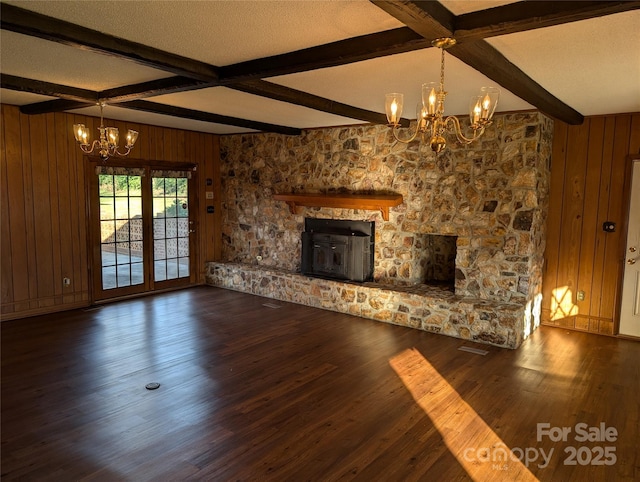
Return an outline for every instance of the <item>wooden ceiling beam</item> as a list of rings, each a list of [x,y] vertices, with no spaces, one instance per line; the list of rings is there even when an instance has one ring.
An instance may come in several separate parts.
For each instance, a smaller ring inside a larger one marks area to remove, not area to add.
[[[142,99],[155,96],[200,89],[217,85],[217,82],[214,83],[204,82],[189,78],[180,76],[173,76],[165,78],[134,84],[119,87],[105,90],[98,93],[99,98],[104,100],[110,104]]]
[[[93,106],[95,106],[97,102],[87,102],[63,99],[58,99],[54,100],[46,101],[20,106],[20,110],[22,114],[32,115],[45,114],[55,112],[59,112]]]
[[[289,103],[302,106],[340,116],[377,124],[387,124],[386,115],[340,103],[335,101],[304,92],[261,80],[252,80],[229,85],[228,87],[232,89]],[[403,118],[400,123],[405,127],[409,127],[409,121]]]
[[[198,89],[209,86],[209,84],[185,77],[175,76],[106,90],[98,92],[87,89],[78,88],[54,83],[20,77],[3,73],[0,77],[0,87],[10,90],[26,92],[79,102],[96,104],[101,101],[110,104],[188,90]]]
[[[571,125],[583,124],[584,116],[555,97],[508,60],[493,47],[486,42],[479,42],[464,42],[449,48],[447,52],[454,56],[522,99],[528,102],[547,115]]]
[[[474,40],[520,32],[594,18],[622,12],[640,9],[640,1],[615,1],[611,0],[601,1],[555,1],[523,1],[460,15],[455,18],[455,22],[453,36],[460,42]]]
[[[455,28],[455,16],[439,2],[433,1],[419,3],[408,0],[370,0],[370,2],[377,6],[429,41],[439,38],[452,36]]]
[[[585,119],[581,114],[551,94],[512,63],[484,40],[460,42],[446,51],[452,55],[548,115],[571,125],[581,124]],[[424,37],[431,40],[441,37],[454,37],[457,18],[437,1],[419,2],[407,0],[369,0],[373,3]]]
[[[248,120],[227,116],[215,114],[183,108],[141,100],[134,100],[118,104],[120,106],[135,110],[158,114],[166,115],[205,122],[236,126],[259,131],[272,132],[287,135],[301,135],[301,129]]]
[[[145,66],[165,71],[206,82],[216,82],[218,77],[216,69],[211,65],[120,38],[94,30],[5,3],[0,3],[0,25],[2,29],[47,40],[74,47],[92,51],[118,58],[125,58]]]
[[[365,35],[278,55],[243,62],[219,68],[219,80],[222,85],[226,85],[240,81],[253,80],[348,64],[365,60],[432,47],[430,41],[406,27]]]
[[[97,93],[91,90],[62,85],[48,82],[25,78],[7,74],[0,75],[0,87],[9,90],[26,92],[73,101],[96,103],[98,102]]]

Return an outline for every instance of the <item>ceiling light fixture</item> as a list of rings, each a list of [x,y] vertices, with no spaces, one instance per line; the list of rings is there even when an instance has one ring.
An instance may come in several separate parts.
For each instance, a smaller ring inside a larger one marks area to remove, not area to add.
[[[459,120],[454,116],[444,117],[444,103],[447,92],[444,91],[444,79],[445,49],[455,45],[456,40],[452,38],[441,38],[433,41],[431,45],[441,49],[440,81],[422,84],[422,102],[418,104],[415,131],[409,139],[403,139],[398,136],[398,131],[403,105],[403,94],[399,93],[386,94],[385,109],[388,121],[396,140],[405,143],[409,143],[413,141],[420,135],[423,142],[428,141],[431,148],[435,153],[440,153],[446,146],[446,141],[444,137],[447,127],[454,132],[458,140],[464,144],[470,144],[481,136],[484,132],[486,127],[491,124],[499,96],[499,89],[492,87],[483,87],[479,95],[472,97],[470,104],[470,127],[473,131],[471,137],[466,137],[462,132]]]
[[[100,138],[91,143],[89,129],[83,124],[76,124],[73,126],[75,138],[83,152],[90,154],[97,150],[102,161],[106,161],[109,157],[116,156],[124,157],[128,155],[133,147],[138,137],[138,132],[133,130],[129,129],[126,136],[125,153],[119,152],[119,130],[115,127],[104,127],[103,116],[103,108],[106,103],[100,102],[100,126],[98,129],[100,132]]]

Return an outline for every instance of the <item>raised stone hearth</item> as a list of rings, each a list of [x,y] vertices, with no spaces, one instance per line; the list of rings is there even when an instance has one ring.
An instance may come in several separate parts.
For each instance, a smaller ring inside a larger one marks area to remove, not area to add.
[[[442,306],[437,312],[445,318],[441,324],[416,320],[402,324],[430,330],[471,339],[515,347],[538,325],[546,222],[553,122],[538,112],[497,115],[482,139],[468,146],[459,146],[452,137],[447,140],[448,148],[436,157],[425,145],[395,143],[387,126],[362,126],[304,131],[299,137],[267,133],[221,136],[221,172],[223,192],[222,227],[222,265],[251,267],[251,279],[258,275],[255,269],[278,272],[277,281],[264,281],[275,291],[281,282],[294,283],[300,271],[301,234],[305,217],[375,221],[374,280],[378,286],[414,286],[419,292],[429,275],[429,235],[455,236],[454,298],[429,301]],[[378,211],[337,207],[299,207],[292,213],[288,204],[273,197],[277,193],[393,193],[402,196],[403,203],[388,210],[388,220]],[[506,321],[518,334],[505,334],[500,315],[493,316],[494,332],[472,329],[478,318],[469,311],[462,317],[455,305],[476,306],[479,299],[493,306],[513,306],[513,312],[522,315],[518,322]],[[339,301],[334,293],[320,304],[329,309]],[[231,278],[246,287],[239,268],[235,267]],[[234,289],[242,289],[226,280],[222,285]],[[302,302],[318,306],[316,301],[306,298]],[[221,285],[212,274],[210,284]],[[402,318],[400,310],[389,321]],[[380,291],[379,296],[399,296]],[[438,255],[447,257],[443,247]]]
[[[245,264],[208,262],[206,281],[211,285],[266,297],[349,314],[371,319],[508,348],[517,348],[523,340],[526,307],[517,303],[506,303],[459,296],[443,287],[425,285],[403,286],[386,285],[374,282],[352,283],[313,278],[281,270]]]

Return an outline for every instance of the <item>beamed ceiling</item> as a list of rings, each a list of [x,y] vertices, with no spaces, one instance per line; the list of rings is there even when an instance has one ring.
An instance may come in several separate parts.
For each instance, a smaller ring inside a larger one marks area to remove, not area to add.
[[[479,0],[407,1],[367,0],[209,1],[1,1],[1,102],[18,105],[25,114],[64,111],[99,116],[98,101],[106,101],[105,118],[221,134],[262,131],[298,134],[302,129],[368,123],[384,123],[384,93],[404,91],[406,107],[419,102],[421,83],[439,80],[440,51],[430,46],[433,39],[451,35],[459,41],[446,55],[447,114],[465,115],[471,95],[483,86],[492,85],[502,88],[498,112],[536,109],[570,124],[580,124],[585,116],[640,111],[640,1],[489,1]],[[405,123],[416,114],[410,106],[404,111]]]

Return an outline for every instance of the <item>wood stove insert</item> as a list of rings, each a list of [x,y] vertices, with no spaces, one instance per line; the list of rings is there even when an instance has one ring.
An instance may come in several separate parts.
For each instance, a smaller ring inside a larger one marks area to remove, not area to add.
[[[375,230],[375,223],[368,221],[344,220],[305,218],[305,230],[302,234],[302,273],[309,276],[362,282],[373,280]]]

